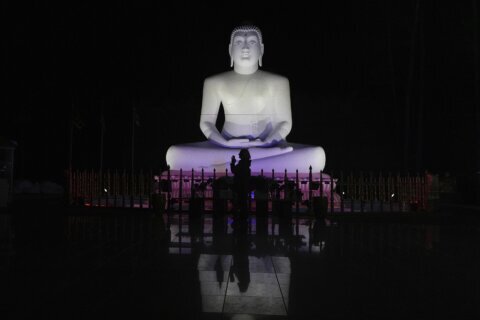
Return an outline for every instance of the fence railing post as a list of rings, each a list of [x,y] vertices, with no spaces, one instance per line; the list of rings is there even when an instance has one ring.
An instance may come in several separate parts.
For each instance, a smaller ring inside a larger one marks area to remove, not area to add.
[[[150,168],[148,179],[148,191],[147,189],[148,197],[148,208],[152,210],[153,191],[154,193],[153,189],[154,177],[152,169]]]
[[[385,197],[385,183],[384,178],[382,174],[380,171],[378,179],[379,181],[379,209],[383,214],[384,209],[383,205]]]
[[[427,207],[427,200],[428,202],[427,195],[427,189],[426,178],[425,176],[421,176],[421,184],[422,196],[421,194],[422,200],[422,206],[423,210],[429,209]]]
[[[93,169],[92,169],[90,173],[89,185],[90,191],[90,205],[91,209],[93,207],[94,187],[95,183],[95,179]]]
[[[340,193],[340,209],[341,213],[344,213],[344,202],[345,186],[344,176],[343,171],[340,171],[340,181],[337,186],[337,190],[338,188],[341,192]],[[343,188],[339,188],[339,185],[343,186],[341,187]]]
[[[323,186],[324,188],[323,181],[323,172],[321,169],[320,173],[319,186],[319,191],[320,201],[323,201]],[[310,181],[311,179],[311,174],[310,176]],[[312,181],[309,182],[312,183]]]
[[[364,211],[365,190],[365,185],[363,176],[363,172],[360,172],[359,180],[359,189],[360,207],[360,212],[363,213]]]
[[[181,215],[182,210],[183,194],[183,173],[182,169],[180,169],[179,184],[179,197],[178,199],[179,203],[178,210]]]
[[[125,168],[121,176],[121,185],[122,203],[122,208],[125,208],[126,203],[125,200],[125,196],[128,192],[128,189],[126,185],[126,175]]]
[[[333,176],[334,176],[333,170],[331,171],[330,182],[330,199],[331,213],[334,213],[334,180]]]
[[[167,173],[166,192],[167,194],[165,200],[166,203],[161,203],[164,207],[164,209],[166,205],[166,229],[170,231],[170,200],[171,192],[170,194],[171,188],[170,167],[171,166],[167,165]],[[160,173],[159,184],[159,196],[163,198],[162,191],[162,182],[163,172]]]
[[[377,184],[376,184],[374,179],[373,172],[370,172],[370,179],[369,177],[370,183],[370,192],[369,196],[370,204],[370,212],[373,212],[374,210],[374,204],[376,197],[376,190]]]
[[[194,168],[192,168],[191,173],[190,187],[191,191],[189,192],[191,192],[190,199],[191,199],[195,198],[195,194],[194,193],[195,189],[194,174]],[[190,207],[192,205],[191,201],[190,203]]]
[[[205,201],[205,194],[206,186],[204,184],[204,168],[202,168],[201,173],[201,184],[202,188],[201,188],[203,201]]]
[[[71,166],[68,170],[68,205],[71,205],[73,201],[72,202],[73,196],[73,174]]]
[[[110,183],[110,170],[107,170],[106,175],[106,177],[105,177],[100,180],[104,182],[103,183],[101,186],[101,193],[105,192],[105,207],[107,208],[109,207],[109,203]]]
[[[296,175],[295,180],[296,178],[295,185],[295,196],[296,212],[297,218],[299,214],[299,199],[301,196],[300,186],[299,181],[299,177],[298,168],[296,171]]]
[[[143,204],[144,186],[144,177],[143,170],[140,170],[139,176],[136,180],[138,185],[139,206],[142,210],[143,208]]]
[[[212,206],[214,211],[216,209],[215,205],[216,195],[216,189],[215,191],[216,185],[216,170],[214,167],[213,172],[212,190]]]
[[[272,212],[273,210],[273,201],[274,199],[277,200],[277,195],[278,189],[274,190],[275,194],[273,195],[272,193]],[[275,172],[273,168],[272,170],[272,183],[276,183],[275,176]]]
[[[134,174],[132,170],[129,175],[130,195],[130,208],[132,208],[134,207],[134,203],[135,185]]]
[[[170,166],[167,166],[167,200],[166,198],[167,204],[167,220],[168,218],[170,213],[171,207],[171,188],[172,184],[171,179],[171,171]],[[161,190],[160,191],[161,193]]]
[[[349,179],[349,186],[350,194],[349,192],[350,200],[350,212],[353,213],[355,208],[354,206],[355,202],[356,194],[356,186],[353,174],[353,172],[350,172]]]

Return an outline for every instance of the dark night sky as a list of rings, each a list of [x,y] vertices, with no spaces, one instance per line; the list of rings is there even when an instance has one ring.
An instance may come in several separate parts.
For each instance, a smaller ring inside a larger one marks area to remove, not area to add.
[[[288,140],[324,146],[327,156],[327,170],[402,170],[406,165],[411,172],[428,168],[435,171],[469,172],[476,170],[477,150],[474,89],[475,75],[474,52],[475,20],[471,1],[443,4],[436,1],[379,1],[317,3],[315,8],[296,1],[273,4],[227,2],[220,6],[177,1],[175,6],[152,1],[139,5],[120,0],[111,6],[95,4],[62,5],[47,1],[18,9],[11,0],[2,2],[2,70],[3,84],[0,134],[18,141],[17,175],[34,178],[59,177],[68,164],[69,126],[73,103],[85,125],[82,129],[74,131],[73,166],[80,168],[98,168],[100,152],[100,111],[103,105],[106,123],[104,166],[110,168],[130,168],[132,104],[136,106],[141,121],[135,136],[136,168],[162,168],[168,145],[204,139],[198,127],[203,78],[227,70],[229,63],[227,48],[231,29],[244,20],[252,21],[262,29],[265,43],[264,70],[286,75],[290,79],[294,125]],[[416,18],[416,2],[420,4]]]

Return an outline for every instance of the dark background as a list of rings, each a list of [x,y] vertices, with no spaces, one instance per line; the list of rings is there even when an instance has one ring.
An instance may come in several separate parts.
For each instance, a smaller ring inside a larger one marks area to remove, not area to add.
[[[17,141],[16,164],[17,177],[60,180],[69,163],[69,147],[72,140],[72,167],[77,168],[100,168],[101,109],[105,110],[103,168],[131,169],[133,107],[137,109],[138,119],[134,141],[135,169],[162,169],[165,165],[165,152],[171,144],[205,140],[198,126],[200,114],[203,78],[229,69],[228,45],[231,29],[246,19],[261,27],[265,42],[264,70],[287,76],[290,80],[294,125],[288,141],[324,146],[327,157],[326,170],[423,171],[469,174],[478,170],[479,133],[478,116],[478,33],[475,28],[479,5],[475,1],[447,2],[411,0],[401,1],[378,1],[341,2],[319,2],[314,5],[298,2],[226,2],[222,6],[205,3],[193,5],[186,1],[177,1],[173,4],[153,0],[142,4],[119,1],[109,5],[83,2],[74,6],[46,1],[17,6],[15,1],[3,1],[1,10],[2,40],[1,72],[2,76],[0,135]],[[72,121],[83,126],[70,131]]]

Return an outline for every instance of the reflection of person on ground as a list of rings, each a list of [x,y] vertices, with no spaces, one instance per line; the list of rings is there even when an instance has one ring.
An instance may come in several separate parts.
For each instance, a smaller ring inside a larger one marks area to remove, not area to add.
[[[249,261],[248,254],[250,243],[248,239],[247,228],[237,228],[234,233],[233,250],[233,262],[230,271],[230,281],[232,282],[236,280],[238,281],[238,285],[240,292],[246,292],[249,286],[250,280]],[[239,219],[246,220],[246,217],[237,216],[235,219]],[[246,223],[238,223],[241,225],[246,225]]]
[[[166,226],[163,216],[155,214],[151,216],[152,233],[151,240],[152,245],[151,248],[151,257],[158,256],[158,253],[168,253],[168,245],[171,238],[170,235],[170,230]]]
[[[263,256],[267,255],[269,247],[268,244],[268,219],[267,215],[259,215],[257,211],[257,213],[255,218],[256,220],[256,230],[255,239],[256,255],[259,256]]]
[[[301,172],[307,172],[310,165],[315,173],[324,169],[325,163],[325,153],[321,147],[286,142],[286,138],[292,127],[292,120],[289,81],[285,77],[260,70],[264,49],[262,34],[257,27],[245,25],[234,29],[231,35],[229,50],[233,71],[226,72],[209,77],[204,82],[200,128],[208,141],[171,146],[167,153],[167,163],[173,170],[186,169],[224,170],[228,165],[229,157],[243,148],[249,148],[252,160],[252,170],[256,172],[274,170],[280,172],[286,169],[292,173],[297,169]],[[221,104],[225,114],[225,122],[221,132],[215,126]]]
[[[227,221],[225,216],[216,212],[213,212],[212,217],[212,242],[213,252],[220,253],[224,252],[226,243],[225,241]]]
[[[277,247],[280,250],[285,250],[293,249],[291,244],[295,244],[294,241],[292,218],[291,212],[286,212],[288,213],[283,213],[278,215],[279,231],[279,236],[280,242],[278,242]]]
[[[194,213],[189,215],[188,219],[189,229],[189,233],[191,240],[192,245],[197,244],[199,243],[202,236],[203,236],[203,232],[202,227],[203,227],[202,223],[202,219],[199,213]]]
[[[219,288],[221,288],[222,284],[224,281],[224,268],[223,270],[221,255],[219,255],[215,263],[214,268],[216,274],[216,278]]]
[[[320,217],[315,219],[313,223],[313,227],[310,231],[310,246],[315,245],[320,247],[320,250],[323,250],[325,248],[325,244],[326,224],[324,217]]]

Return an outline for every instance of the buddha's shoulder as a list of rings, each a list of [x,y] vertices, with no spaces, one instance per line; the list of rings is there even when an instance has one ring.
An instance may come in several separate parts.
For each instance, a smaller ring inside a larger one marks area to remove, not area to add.
[[[210,85],[218,85],[223,83],[229,80],[232,76],[231,73],[233,72],[224,72],[222,73],[221,73],[209,76],[210,77],[205,78],[204,83]]]
[[[288,78],[284,76],[262,70],[258,70],[255,74],[255,78],[261,81],[263,80],[273,84],[277,83],[281,84],[282,83],[288,83]],[[227,83],[239,76],[233,71],[228,71],[210,76],[205,79],[205,83],[212,85],[218,84]]]
[[[269,81],[282,82],[288,82],[288,78],[284,76],[277,74],[261,70],[260,72],[260,76],[265,79]]]

